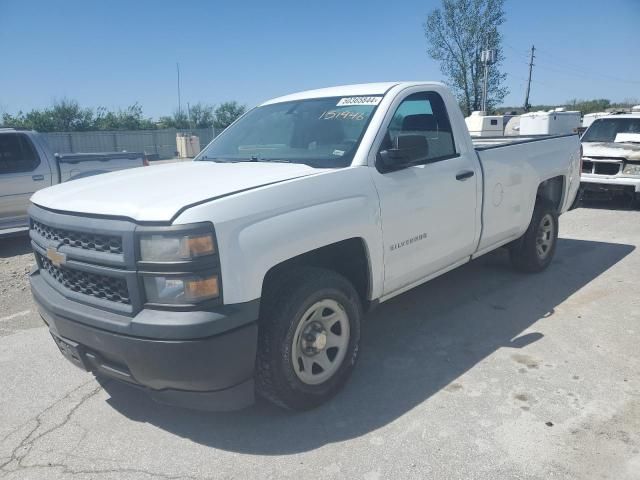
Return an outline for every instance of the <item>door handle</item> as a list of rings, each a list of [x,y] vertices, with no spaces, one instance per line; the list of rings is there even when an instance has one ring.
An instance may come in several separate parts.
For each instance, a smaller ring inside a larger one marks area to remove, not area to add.
[[[474,175],[474,171],[468,170],[469,171],[464,171],[457,174],[456,176],[456,180],[463,181],[473,176]]]
[[[32,175],[32,180],[37,181],[43,181],[44,179],[44,175]]]

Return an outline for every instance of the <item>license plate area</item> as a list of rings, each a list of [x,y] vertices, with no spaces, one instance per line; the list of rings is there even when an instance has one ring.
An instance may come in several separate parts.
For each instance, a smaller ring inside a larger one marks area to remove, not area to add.
[[[64,339],[50,332],[61,353],[76,366],[84,370],[88,370],[86,362],[84,358],[84,352],[81,345],[66,339]]]

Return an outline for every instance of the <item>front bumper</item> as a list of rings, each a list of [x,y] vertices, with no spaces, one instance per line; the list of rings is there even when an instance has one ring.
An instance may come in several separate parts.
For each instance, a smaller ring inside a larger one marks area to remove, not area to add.
[[[144,389],[157,401],[191,408],[211,410],[237,410],[252,404],[254,400],[253,376],[257,342],[257,321],[259,301],[236,305],[221,306],[214,311],[198,311],[172,312],[144,309],[133,317],[112,313],[67,299],[50,286],[36,270],[30,277],[32,292],[41,313],[62,353],[73,363],[98,375],[126,382]]]
[[[581,186],[586,191],[595,191],[617,193],[640,193],[640,178],[624,177],[609,177],[601,175],[587,175],[583,174],[581,177]]]

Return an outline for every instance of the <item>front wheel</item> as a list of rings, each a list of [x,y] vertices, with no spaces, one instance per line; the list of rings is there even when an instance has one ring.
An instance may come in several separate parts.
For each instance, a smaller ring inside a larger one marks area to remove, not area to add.
[[[555,253],[558,234],[558,215],[552,203],[546,200],[539,199],[536,203],[530,224],[526,232],[510,246],[510,256],[513,266],[519,270],[531,273],[539,272],[547,268],[551,262]]]
[[[362,310],[359,297],[351,283],[341,275],[325,269],[310,267],[298,267],[282,275],[273,287],[266,290],[267,294],[260,320],[256,374],[256,388],[259,395],[282,407],[295,410],[306,410],[317,406],[334,396],[345,383],[354,367],[358,356]]]

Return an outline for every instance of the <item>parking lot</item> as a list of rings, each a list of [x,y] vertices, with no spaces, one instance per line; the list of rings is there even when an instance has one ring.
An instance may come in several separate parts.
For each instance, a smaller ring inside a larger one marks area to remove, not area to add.
[[[0,241],[0,478],[29,478],[130,479],[137,478],[318,478],[373,479],[448,478],[473,479],[595,478],[640,479],[640,310],[639,279],[640,211],[600,204],[563,215],[556,259],[545,273],[529,276],[513,272],[504,251],[495,252],[386,303],[370,315],[363,331],[362,357],[352,379],[338,397],[322,407],[306,413],[287,413],[262,403],[248,410],[232,413],[201,413],[157,405],[136,390],[113,382],[101,384],[63,359],[42,323],[31,298],[26,274],[33,262],[26,237]]]

